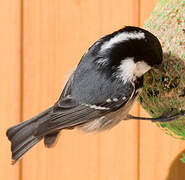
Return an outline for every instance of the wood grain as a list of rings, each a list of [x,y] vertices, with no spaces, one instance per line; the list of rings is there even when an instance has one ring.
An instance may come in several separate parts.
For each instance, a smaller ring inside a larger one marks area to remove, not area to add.
[[[136,180],[138,179],[139,167],[138,149],[139,147],[139,121],[123,121],[117,126],[111,130],[106,132],[103,132],[100,137],[100,180],[109,180],[113,179],[118,180],[123,179]],[[115,1],[107,1],[110,3],[104,3],[103,6],[106,11],[101,11],[103,12],[101,16],[106,16],[106,19],[102,19],[102,28],[106,30],[106,29],[110,29],[113,31],[114,24],[116,24],[116,27],[119,28],[123,25],[132,25],[139,26],[139,1],[134,0],[130,1],[124,0],[113,3]],[[139,111],[138,103],[136,103],[131,112],[134,115],[138,115]],[[111,14],[107,13],[110,11],[112,12]],[[109,19],[112,21],[109,24]]]
[[[0,137],[1,142],[0,155],[0,179],[13,180],[31,180],[35,179],[44,180],[62,179],[69,180],[82,180],[86,179],[95,180],[119,180],[123,179],[134,180],[181,180],[185,179],[185,170],[184,166],[180,161],[181,155],[184,151],[185,146],[183,141],[174,139],[163,132],[154,124],[150,122],[124,121],[111,130],[103,132],[99,134],[88,134],[75,130],[62,131],[58,143],[54,148],[46,149],[42,142],[37,145],[23,157],[21,169],[19,162],[14,166],[10,166],[10,145],[5,136],[5,132],[8,127],[15,124],[20,121],[21,117],[25,120],[35,115],[55,103],[59,96],[65,83],[69,76],[70,72],[75,68],[84,52],[99,38],[103,35],[114,31],[126,25],[142,25],[149,15],[157,2],[157,0],[116,0],[116,4],[114,0],[56,0],[54,1],[48,0],[17,1],[12,1],[0,2],[0,18],[1,22],[0,45],[1,52],[0,57],[0,73],[4,78],[1,79],[0,107],[2,111],[0,115],[2,135]],[[133,108],[131,113],[137,115],[148,116],[146,112],[136,103]]]
[[[0,82],[0,102],[1,100],[0,107],[1,111],[0,116],[0,126],[1,130],[0,141],[1,142],[0,149],[0,179],[13,180],[11,179],[18,180],[19,178],[19,164],[12,166],[11,162],[10,143],[8,141],[6,136],[6,132],[7,128],[19,122],[20,120],[20,60],[20,5],[20,1],[16,0],[12,1],[0,1],[0,20],[1,24],[0,33],[0,74],[1,78]]]
[[[97,21],[98,17],[97,13],[93,13],[92,9],[88,13],[90,19],[84,19],[85,15],[81,13],[83,8],[86,9],[86,4],[79,4],[74,1],[55,1],[45,0],[43,1],[26,1],[24,5],[24,60],[24,67],[25,71],[24,82],[24,115],[25,119],[34,115],[55,102],[59,96],[63,85],[67,78],[66,74],[72,70],[76,66],[85,50],[96,38],[98,31],[93,23]],[[48,150],[44,148],[42,142],[38,145],[30,152],[26,156],[23,160],[23,179],[38,179],[42,180],[49,179],[74,179],[83,179],[91,175],[91,179],[97,179],[98,169],[97,162],[98,143],[96,135],[87,135],[74,131],[63,131],[58,143],[56,147]],[[96,1],[88,6],[91,7],[96,5]],[[28,173],[33,176],[27,177]]]
[[[185,179],[185,171],[184,164],[180,160],[182,157],[182,153],[184,153],[185,145],[184,141],[176,139],[166,134],[153,123],[149,122],[141,122],[140,125],[140,180],[146,179],[169,180],[181,180]],[[141,0],[141,24],[143,24],[145,19],[149,16],[157,1],[155,0],[151,0],[149,4],[147,0]],[[148,114],[141,108],[140,115],[148,117]]]
[[[82,55],[92,43],[104,34],[109,33],[122,27],[127,24],[134,25],[134,17],[133,6],[133,2],[124,1],[120,0],[115,3],[113,0],[105,1],[101,1],[97,0],[93,1],[89,0],[85,1],[81,0],[76,1],[60,0],[53,1],[47,0],[34,1],[24,1],[24,100],[23,104],[24,110],[24,120],[38,113],[54,103],[60,95],[61,89],[65,81],[65,74],[73,69],[79,61]],[[58,178],[67,180],[78,179],[119,179],[127,176],[134,180],[137,176],[138,170],[138,158],[137,154],[138,138],[138,122],[124,122],[109,132],[102,133],[101,135],[95,134],[85,134],[78,131],[63,131],[57,146],[52,149],[45,149],[42,143],[33,148],[23,159],[23,167],[22,178],[27,180],[32,179],[49,180]],[[133,112],[138,113],[138,104]],[[114,164],[115,168],[111,168]]]

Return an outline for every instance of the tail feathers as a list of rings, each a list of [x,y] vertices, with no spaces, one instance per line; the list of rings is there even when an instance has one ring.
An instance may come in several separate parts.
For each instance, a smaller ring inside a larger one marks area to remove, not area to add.
[[[48,114],[52,109],[52,107],[50,108],[36,116],[31,119],[12,127],[8,129],[6,134],[8,138],[11,142],[12,160],[13,160],[12,164],[15,164],[28,150],[40,141],[43,137],[37,137],[33,135],[35,130],[39,124],[46,120],[47,120],[47,116]]]
[[[12,155],[12,164],[15,164],[28,150],[36,144],[43,138],[41,137],[37,137],[39,138],[32,136],[30,137],[26,140],[26,141],[22,143],[14,149],[13,148]]]
[[[54,107],[50,107],[50,108],[42,112],[36,116],[35,116],[32,118],[28,120],[14,126],[8,129],[6,134],[7,134],[9,140],[10,140],[14,137],[16,133],[24,127],[28,125],[33,123],[34,122],[38,122],[38,119],[40,120],[39,123],[40,122],[46,119],[44,117],[48,115],[49,113],[53,108]]]

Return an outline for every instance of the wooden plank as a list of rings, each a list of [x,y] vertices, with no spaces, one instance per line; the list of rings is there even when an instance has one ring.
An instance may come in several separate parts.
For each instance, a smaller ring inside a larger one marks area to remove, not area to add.
[[[184,169],[184,164],[180,160],[185,147],[184,142],[180,140],[175,139],[167,135],[160,129],[154,124],[150,122],[141,122],[140,125],[140,179],[145,180],[163,180],[165,179],[170,180],[175,179],[180,180],[185,178]],[[149,16],[152,10],[157,2],[157,0],[151,0],[149,4],[147,0],[141,0],[141,21],[143,25],[144,20]],[[141,108],[140,116],[148,116],[148,114]]]
[[[158,1],[159,0],[149,0],[151,1],[144,0],[140,0],[140,22],[142,27],[144,23],[147,18],[152,12],[155,6]]]
[[[20,18],[21,20],[20,11],[20,0],[15,1],[0,1],[0,9],[1,7],[0,16],[1,27],[0,30],[0,77],[1,75],[0,92],[1,90],[0,97],[1,102],[0,105],[1,112],[0,115],[0,127],[1,133],[0,140],[1,144],[0,151],[0,179],[13,180],[11,179],[18,180],[19,178],[19,163],[14,166],[11,165],[11,157],[10,144],[6,136],[6,130],[11,126],[19,122],[20,120]]]
[[[185,176],[184,171],[184,165],[180,160],[184,151],[185,146],[183,141],[181,140],[175,139],[168,135],[167,135],[160,129],[154,124],[150,122],[143,122],[141,123],[140,148],[140,179],[146,180],[149,179],[154,180],[156,179],[161,180],[168,179],[166,180],[177,179],[184,179]],[[142,109],[141,114],[142,116],[147,115]]]
[[[98,6],[98,1],[91,2],[91,4],[86,11],[87,15],[86,16],[82,9],[86,9],[86,3],[75,1],[61,0],[53,1],[47,0],[40,1],[35,0],[31,1],[25,1],[24,6],[24,120],[32,116],[51,105],[56,101],[60,94],[63,85],[66,80],[66,74],[75,68],[82,55],[98,36],[99,28],[96,24],[98,21],[98,12],[89,8]],[[31,180],[34,179],[45,180],[58,179],[58,178],[67,180],[70,179],[97,179],[98,173],[98,148],[98,139],[96,135],[88,135],[75,131],[63,131],[57,146],[50,150],[45,149],[42,143],[41,143],[31,150],[23,159],[23,179]],[[31,173],[31,177],[27,175]]]
[[[117,180],[122,179],[126,179],[137,180],[138,178],[139,159],[138,152],[138,123],[135,121],[123,121],[116,127],[109,131],[102,133],[101,138],[101,146],[100,150],[101,154],[100,153],[101,164],[100,169],[101,173],[100,174],[101,180],[109,180],[113,179]],[[136,104],[130,114],[138,115],[137,106]]]
[[[100,160],[100,179],[103,180],[113,180],[111,179],[118,180],[122,179],[137,180],[138,178],[139,169],[138,149],[139,142],[138,140],[139,128],[138,130],[139,122],[137,121],[123,121],[118,125],[110,131],[102,132],[100,138],[100,156],[99,154]],[[130,1],[124,0],[115,1],[109,0],[104,0],[102,5],[100,17],[102,17],[101,26],[103,32],[106,32],[108,30],[113,31],[125,25],[133,25],[138,26],[139,22],[138,16],[139,10],[139,0],[134,0]],[[133,108],[131,113],[138,116],[138,103]]]
[[[93,0],[82,1],[78,0],[73,1],[65,0],[62,1],[58,0],[54,1],[46,0],[33,0],[24,2],[24,115],[24,120],[38,113],[54,103],[60,95],[61,86],[65,81],[65,75],[75,67],[79,61],[82,55],[93,42],[103,35],[118,29],[126,25],[137,25],[133,8],[134,1],[129,2],[125,0],[120,0],[116,2],[112,0]],[[123,178],[136,180],[138,173],[138,122],[131,121],[121,123],[116,127],[108,132],[97,134],[85,134],[78,131],[63,131],[57,146],[50,150],[45,149],[42,143],[33,148],[23,159],[23,171],[22,178],[28,180],[30,179],[49,180],[58,178],[67,180],[78,179],[119,179]],[[138,106],[137,104],[132,112],[138,115]]]

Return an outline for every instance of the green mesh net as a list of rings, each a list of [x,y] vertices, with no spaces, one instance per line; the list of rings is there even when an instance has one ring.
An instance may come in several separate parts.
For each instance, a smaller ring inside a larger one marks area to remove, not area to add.
[[[185,40],[185,28],[184,24],[185,20],[185,0],[160,0],[151,15],[145,23],[144,27],[158,37],[162,45],[163,49],[164,57],[164,61],[161,66],[160,70],[153,70],[146,74],[144,81],[144,89],[140,97],[139,96],[139,101],[144,109],[153,117],[157,117],[166,112],[172,107],[179,109],[177,110],[185,109]],[[166,123],[155,123],[168,134],[176,138],[185,139],[185,117],[181,117],[177,120]]]

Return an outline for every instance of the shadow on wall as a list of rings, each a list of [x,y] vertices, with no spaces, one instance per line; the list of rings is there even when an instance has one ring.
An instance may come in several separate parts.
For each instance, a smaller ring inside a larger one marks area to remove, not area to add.
[[[172,163],[169,169],[169,173],[166,179],[167,180],[185,180],[185,163],[183,163],[180,159],[183,157],[182,154],[185,153],[185,149],[184,151],[180,152],[176,157]]]

